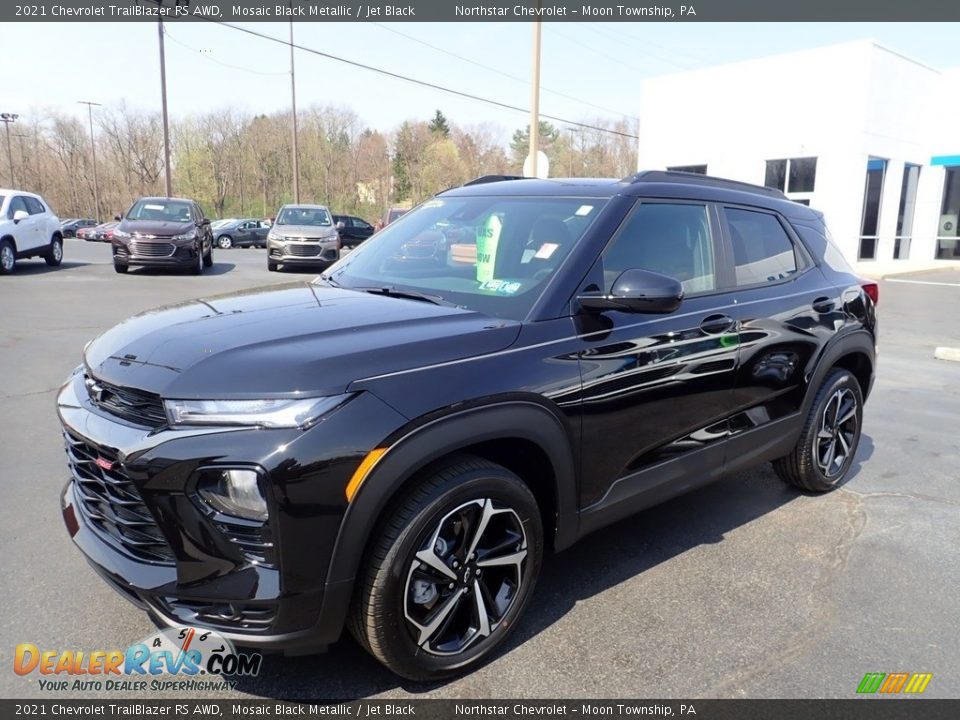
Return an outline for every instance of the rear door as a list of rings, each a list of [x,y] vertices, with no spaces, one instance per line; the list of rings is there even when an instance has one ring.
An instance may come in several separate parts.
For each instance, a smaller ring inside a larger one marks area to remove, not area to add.
[[[680,279],[687,295],[676,312],[664,315],[607,312],[591,315],[582,311],[577,319],[583,346],[580,356],[583,381],[583,456],[581,498],[585,528],[611,521],[610,512],[621,517],[677,493],[717,478],[722,468],[728,416],[736,369],[737,339],[735,320],[726,307],[732,300],[723,285],[723,251],[715,208],[704,202],[640,200],[602,253],[600,271],[592,270],[590,276],[608,293],[616,278],[627,269],[642,268]]]
[[[731,437],[726,456],[727,470],[731,472],[786,454],[792,447],[803,420],[800,411],[807,392],[806,381],[823,347],[834,336],[837,323],[843,323],[842,305],[837,291],[825,279],[787,220],[775,211],[752,207],[726,205],[719,208],[726,253],[732,264],[735,303],[727,312],[737,320],[740,328],[740,353],[732,403]]]

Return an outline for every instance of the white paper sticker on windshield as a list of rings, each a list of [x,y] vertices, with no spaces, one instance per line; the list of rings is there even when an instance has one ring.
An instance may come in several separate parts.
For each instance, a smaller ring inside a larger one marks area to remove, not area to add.
[[[151,204],[145,204],[145,209],[153,210],[157,210],[161,211],[165,210],[165,206],[161,205]]]
[[[534,256],[539,259],[549,259],[559,246],[558,244],[552,243],[544,243],[537,251]]]
[[[594,206],[590,205],[581,205],[575,214],[578,216],[585,216],[589,214],[593,210]]]

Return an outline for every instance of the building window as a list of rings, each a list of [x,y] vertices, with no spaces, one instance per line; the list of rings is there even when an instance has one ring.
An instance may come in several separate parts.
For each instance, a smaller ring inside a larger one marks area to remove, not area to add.
[[[702,175],[707,175],[707,164],[702,165],[692,165],[668,167],[667,170],[674,172],[683,172]]]
[[[766,161],[765,186],[777,189],[787,194],[791,199],[797,201],[806,200],[809,205],[809,194],[814,191],[817,165],[817,157],[783,159],[771,160]],[[797,194],[808,196],[806,197],[793,197]]]
[[[958,233],[958,220],[960,220],[960,166],[945,167],[945,178],[941,211],[938,228],[938,238],[936,259],[955,259],[960,257],[960,233]]]
[[[893,259],[909,259],[912,237],[912,230],[920,169],[920,166],[907,163],[904,167],[898,213]]]
[[[886,167],[886,160],[877,158],[869,158],[867,165],[859,250],[858,255],[858,260],[872,260],[876,259],[881,198]]]

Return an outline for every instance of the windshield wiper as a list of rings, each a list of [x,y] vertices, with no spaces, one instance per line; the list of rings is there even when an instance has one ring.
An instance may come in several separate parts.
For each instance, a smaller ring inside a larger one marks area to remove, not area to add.
[[[457,306],[445,300],[441,296],[418,292],[413,290],[401,289],[390,286],[370,286],[368,287],[350,287],[349,289],[373,294],[424,301],[437,305],[452,307]]]

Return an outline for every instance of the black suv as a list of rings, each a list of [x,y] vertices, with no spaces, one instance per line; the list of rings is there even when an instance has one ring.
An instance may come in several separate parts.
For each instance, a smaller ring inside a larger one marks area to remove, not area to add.
[[[598,528],[686,491],[770,460],[783,480],[807,491],[826,492],[841,483],[854,461],[875,366],[877,285],[855,277],[830,239],[821,214],[768,189],[699,176],[649,171],[621,181],[522,179],[459,187],[429,200],[312,281],[209,298],[135,316],[93,340],[57,398],[72,476],[62,495],[63,517],[74,541],[106,581],[161,622],[214,628],[239,645],[299,653],[320,649],[339,638],[345,625],[371,654],[407,679],[437,678],[471,668],[493,652],[517,623],[532,594],[544,552],[561,550]]]
[[[126,273],[131,266],[176,267],[185,268],[194,274],[200,274],[213,265],[213,239],[210,222],[199,205],[193,200],[177,198],[142,198],[134,203],[124,216],[115,216],[119,223],[111,232],[114,270],[119,273]]]

